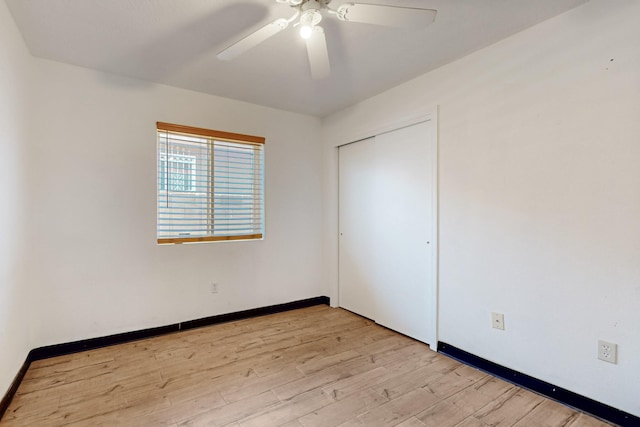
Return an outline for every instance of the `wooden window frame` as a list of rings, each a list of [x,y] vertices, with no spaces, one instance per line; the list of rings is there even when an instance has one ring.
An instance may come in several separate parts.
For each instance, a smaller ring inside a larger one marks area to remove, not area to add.
[[[266,139],[263,137],[228,132],[161,122],[156,122],[156,132],[163,131],[188,135],[205,137],[221,141],[225,141],[242,144],[252,145],[265,144]],[[180,237],[168,238],[157,238],[157,244],[173,244],[192,243],[221,241],[252,240],[264,238],[262,233],[245,235],[213,236]],[[213,218],[213,201],[211,200],[208,204],[212,210],[208,217]],[[213,171],[213,166],[214,158],[212,153],[210,157],[211,167],[211,171]],[[211,190],[208,197],[213,197]],[[264,196],[264,185],[263,183],[262,191]],[[264,228],[264,212],[262,218]],[[264,174],[264,167],[262,171]]]

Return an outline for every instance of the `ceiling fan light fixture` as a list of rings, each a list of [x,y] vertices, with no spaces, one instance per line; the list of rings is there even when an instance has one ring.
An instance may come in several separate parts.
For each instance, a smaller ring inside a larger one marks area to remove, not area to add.
[[[301,38],[306,39],[307,39],[312,36],[313,30],[313,26],[303,25],[300,29],[299,33]]]
[[[322,15],[320,10],[312,7],[307,9],[303,11],[300,17],[299,24],[301,27],[299,32],[300,36],[304,39],[308,39],[313,33],[314,27],[322,21]]]

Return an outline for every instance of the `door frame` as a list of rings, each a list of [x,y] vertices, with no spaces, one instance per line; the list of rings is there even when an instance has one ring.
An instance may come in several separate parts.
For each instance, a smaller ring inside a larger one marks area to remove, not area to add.
[[[437,351],[438,336],[439,302],[439,207],[438,179],[439,171],[438,111],[437,107],[426,114],[422,114],[405,119],[387,123],[368,129],[363,129],[355,133],[344,141],[335,146],[336,158],[341,146],[364,140],[378,135],[427,121],[432,123],[428,136],[434,143],[432,147],[432,186],[431,190],[432,198],[433,220],[430,226],[433,238],[433,249],[429,262],[432,268],[432,275],[428,292],[430,299],[430,303],[427,309],[430,314],[428,337],[428,344],[433,351]],[[338,275],[337,281],[338,289],[336,303],[331,306],[340,306],[339,295],[340,284]],[[338,187],[340,186],[339,168],[336,169]],[[340,211],[339,200],[339,192],[337,196],[338,216]],[[339,270],[340,255],[338,247],[338,269]],[[336,232],[339,233],[339,223]]]

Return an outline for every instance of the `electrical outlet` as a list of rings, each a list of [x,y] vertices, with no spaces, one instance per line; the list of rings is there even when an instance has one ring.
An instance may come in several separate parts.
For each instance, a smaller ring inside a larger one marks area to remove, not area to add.
[[[500,313],[493,312],[492,315],[492,327],[496,329],[503,330],[505,329],[504,322],[504,314]]]
[[[211,285],[211,293],[216,294],[214,293],[218,293],[218,284],[214,282]]]
[[[610,363],[617,364],[617,344],[599,340],[598,343],[598,359],[605,361]]]

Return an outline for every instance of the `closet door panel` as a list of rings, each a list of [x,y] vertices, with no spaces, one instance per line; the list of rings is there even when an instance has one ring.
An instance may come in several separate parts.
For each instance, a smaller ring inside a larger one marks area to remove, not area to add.
[[[432,123],[428,121],[379,135],[374,138],[339,147],[340,212],[339,301],[341,306],[371,319],[380,324],[425,342],[428,341],[433,293],[434,267],[432,260],[435,240],[434,179],[434,141],[430,141],[429,127]]]

